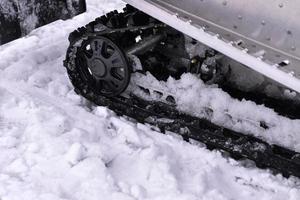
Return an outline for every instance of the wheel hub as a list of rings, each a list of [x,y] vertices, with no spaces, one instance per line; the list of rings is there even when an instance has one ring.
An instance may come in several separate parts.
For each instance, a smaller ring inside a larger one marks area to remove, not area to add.
[[[93,59],[89,67],[89,70],[90,68],[92,74],[96,76],[98,78],[103,78],[106,74],[107,72],[107,68],[105,64],[99,59]]]

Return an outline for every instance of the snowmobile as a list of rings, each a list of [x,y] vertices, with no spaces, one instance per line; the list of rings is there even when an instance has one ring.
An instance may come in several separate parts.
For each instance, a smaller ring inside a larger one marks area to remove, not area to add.
[[[150,73],[156,80],[166,81],[170,78],[179,79],[182,75],[187,73],[192,74],[207,85],[217,85],[233,97],[240,99],[245,98],[272,108],[282,115],[295,119],[299,119],[300,91],[300,46],[299,41],[300,31],[297,19],[300,8],[300,4],[292,1],[280,1],[212,0],[184,0],[124,0],[127,4],[122,12],[112,11],[77,29],[69,35],[70,46],[67,51],[64,63],[68,75],[76,93],[84,97],[97,105],[108,107],[119,115],[126,116],[140,123],[149,124],[163,132],[173,132],[179,134],[186,141],[195,140],[204,144],[209,149],[216,149],[227,154],[236,159],[247,159],[255,162],[259,168],[267,168],[287,176],[295,176],[300,177],[300,153],[288,148],[274,144],[270,144],[262,139],[217,125],[206,119],[178,110],[176,106],[176,96],[148,82],[143,81],[145,76]],[[269,129],[268,125],[261,121],[260,128]]]

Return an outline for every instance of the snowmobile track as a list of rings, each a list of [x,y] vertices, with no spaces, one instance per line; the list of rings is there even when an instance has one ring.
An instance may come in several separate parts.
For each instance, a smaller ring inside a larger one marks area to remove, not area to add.
[[[148,102],[135,96],[127,98],[121,96],[115,97],[105,97],[97,93],[87,80],[83,79],[76,66],[76,62],[77,48],[81,42],[83,40],[91,35],[103,35],[112,38],[116,35],[111,36],[106,30],[108,26],[110,32],[115,33],[114,28],[122,33],[122,29],[118,29],[120,25],[125,24],[124,20],[124,16],[135,11],[130,5],[124,9],[124,13],[112,12],[95,20],[84,27],[82,27],[70,34],[69,40],[71,44],[68,50],[64,64],[67,69],[70,79],[75,88],[76,93],[101,106],[106,106],[118,114],[130,117],[141,123],[147,123],[151,125],[156,126],[163,132],[168,131],[176,133],[180,135],[187,141],[193,139],[206,144],[209,149],[216,149],[230,153],[233,158],[240,159],[249,159],[255,162],[258,167],[271,169],[281,173],[285,176],[293,176],[300,177],[300,162],[299,153],[275,145],[271,145],[259,139],[221,127],[217,126],[206,120],[194,117],[181,113],[174,108],[165,104],[157,102]],[[105,30],[95,31],[99,27],[103,27],[104,24]],[[129,30],[139,30],[136,25]],[[129,31],[128,27],[123,32]]]
[[[158,127],[163,133],[167,131],[176,133],[182,136],[184,140],[188,141],[191,139],[204,143],[210,149],[215,149],[222,150],[229,153],[234,159],[249,159],[255,162],[259,168],[267,168],[272,169],[281,173],[287,177],[291,175],[300,177],[300,164],[298,153],[280,147],[275,145],[270,145],[259,139],[221,127],[215,125],[206,120],[194,117],[181,113],[170,107],[164,104],[152,102],[148,102],[144,100],[134,96],[130,99],[126,99],[121,97],[117,98],[93,98],[94,96],[81,94],[85,97],[92,100],[101,106],[106,106],[115,112],[120,115],[125,115],[136,120],[141,123],[146,123]]]

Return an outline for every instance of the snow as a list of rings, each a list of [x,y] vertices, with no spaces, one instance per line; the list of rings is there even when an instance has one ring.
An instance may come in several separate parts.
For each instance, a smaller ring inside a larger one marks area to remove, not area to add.
[[[300,152],[300,136],[299,132],[300,128],[300,120],[293,120],[280,116],[273,110],[262,105],[257,105],[253,102],[244,100],[240,101],[232,98],[230,96],[215,85],[206,85],[197,76],[190,74],[186,74],[182,75],[181,79],[177,80],[170,78],[165,82],[158,82],[149,72],[146,76],[139,74],[133,74],[133,82],[136,82],[140,86],[146,88],[150,86],[155,90],[168,94],[174,97],[176,101],[178,109],[184,112],[201,118],[205,118],[217,124],[239,132],[241,132],[261,138],[271,144],[276,144]],[[159,100],[155,95],[148,95],[133,84],[131,89],[135,94],[149,100]]]
[[[26,37],[0,47],[0,196],[0,200],[100,200],[133,200],[138,199],[157,200],[161,199],[184,200],[229,200],[233,199],[296,200],[300,199],[300,181],[296,178],[285,179],[280,175],[275,176],[266,170],[260,170],[250,165],[235,161],[216,151],[209,151],[203,145],[196,142],[189,144],[173,134],[162,135],[149,126],[135,123],[125,118],[116,116],[113,112],[103,107],[97,107],[75,94],[62,64],[68,44],[67,39],[68,33],[77,27],[85,24],[106,12],[116,8],[121,8],[124,4],[119,1],[97,0],[88,0],[88,12],[71,20],[63,21],[58,21],[34,31]],[[181,82],[186,82],[185,87],[192,87],[191,83],[184,77]],[[277,118],[273,123],[279,124],[288,119]],[[214,108],[221,108],[226,107],[226,101],[219,106],[217,101]],[[251,103],[240,102],[240,106]],[[206,101],[212,100],[214,96],[210,96]],[[218,89],[212,88],[213,93]],[[227,97],[227,101],[234,101]],[[251,109],[258,106],[252,105]]]

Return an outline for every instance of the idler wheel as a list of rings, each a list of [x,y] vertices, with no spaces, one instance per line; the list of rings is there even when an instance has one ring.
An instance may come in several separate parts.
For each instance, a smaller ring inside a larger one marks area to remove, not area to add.
[[[78,58],[76,62],[79,68],[80,73],[88,83],[91,89],[93,87],[94,92],[100,95],[111,97],[116,96],[122,93],[127,87],[129,83],[130,79],[130,71],[128,62],[127,58],[122,50],[111,40],[105,37],[101,36],[95,36],[83,41],[77,53],[77,58]]]

